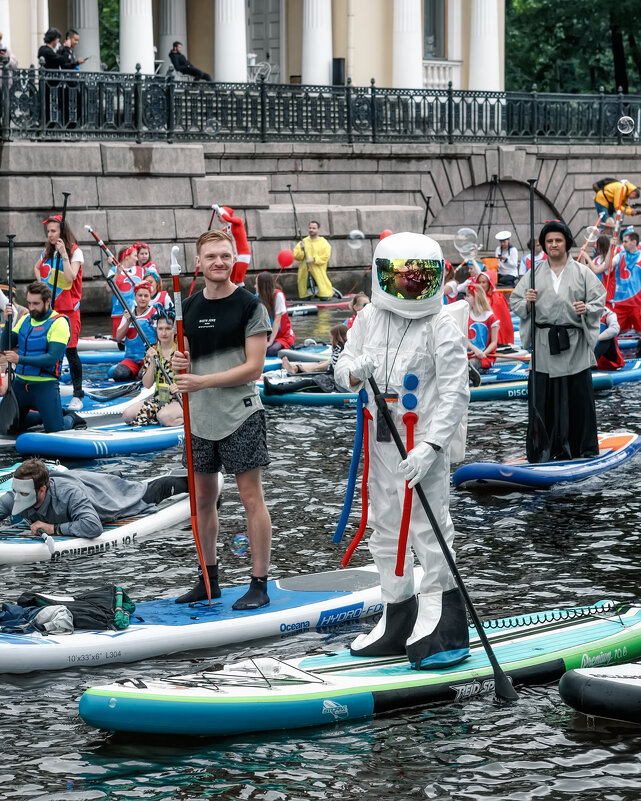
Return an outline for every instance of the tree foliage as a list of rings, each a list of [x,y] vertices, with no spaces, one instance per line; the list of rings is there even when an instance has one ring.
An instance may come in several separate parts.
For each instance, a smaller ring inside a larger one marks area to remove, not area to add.
[[[119,44],[119,0],[99,0],[100,57],[107,70],[118,70]]]
[[[597,92],[602,85],[606,92],[616,92],[619,86],[627,93],[641,93],[641,35],[635,35],[634,29],[641,5],[638,0],[618,0],[614,3],[605,3],[601,0],[506,0],[506,36],[505,57],[506,89],[512,91],[530,91],[534,83],[542,92],[585,93]]]

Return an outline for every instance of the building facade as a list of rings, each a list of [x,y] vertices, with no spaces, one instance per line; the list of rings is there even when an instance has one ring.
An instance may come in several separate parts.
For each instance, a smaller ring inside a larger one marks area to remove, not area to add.
[[[164,73],[169,63],[168,54],[174,41],[181,41],[188,59],[218,82],[245,83],[262,75],[270,82],[315,85],[343,84],[348,78],[356,86],[367,86],[373,78],[380,87],[445,89],[450,81],[456,90],[504,91],[504,36],[505,0],[120,0],[119,69],[123,72],[133,72],[138,63],[145,74]],[[0,30],[22,68],[34,64],[47,27],[75,28],[81,36],[76,55],[90,58],[81,68],[93,72],[101,66],[98,0],[0,0]]]

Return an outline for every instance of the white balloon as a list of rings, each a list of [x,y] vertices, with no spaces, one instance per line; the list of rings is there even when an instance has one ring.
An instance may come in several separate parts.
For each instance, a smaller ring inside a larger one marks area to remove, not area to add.
[[[347,242],[350,247],[355,250],[360,249],[364,243],[365,237],[364,233],[361,230],[355,229],[350,231],[347,238]]]

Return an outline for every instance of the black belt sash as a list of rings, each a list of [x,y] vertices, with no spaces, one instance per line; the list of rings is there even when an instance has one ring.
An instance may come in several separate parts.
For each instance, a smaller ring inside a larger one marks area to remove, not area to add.
[[[549,329],[548,336],[550,355],[558,355],[564,351],[569,350],[570,344],[568,330],[573,329],[578,330],[582,330],[580,327],[572,325],[543,324],[537,322],[536,327],[542,329]]]

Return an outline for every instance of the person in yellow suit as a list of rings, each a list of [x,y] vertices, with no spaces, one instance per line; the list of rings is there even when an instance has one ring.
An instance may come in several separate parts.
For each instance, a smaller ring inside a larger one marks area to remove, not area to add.
[[[628,205],[628,201],[632,199],[638,199],[640,195],[639,189],[635,185],[628,181],[620,181],[616,180],[606,184],[602,189],[598,189],[594,197],[595,208],[598,214],[603,214],[603,219],[608,216],[612,216],[620,209],[623,214],[630,216],[636,215],[639,211]],[[599,188],[596,183],[593,188]]]
[[[333,295],[333,288],[327,276],[327,267],[331,254],[331,246],[325,238],[319,235],[320,225],[317,221],[311,220],[308,226],[308,236],[296,245],[294,252],[294,258],[299,262],[298,277],[298,291],[300,299],[310,299],[310,293],[308,286],[308,273],[312,276],[317,288],[315,293],[320,300],[329,300]]]

